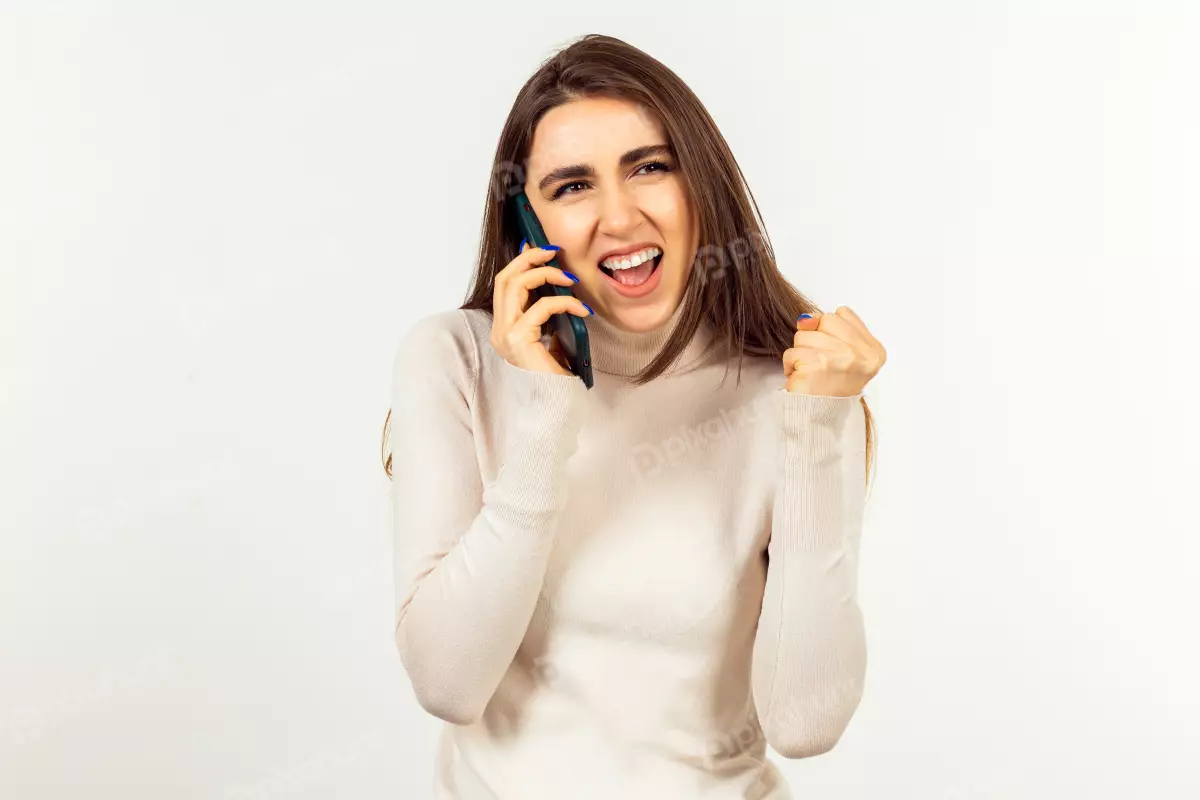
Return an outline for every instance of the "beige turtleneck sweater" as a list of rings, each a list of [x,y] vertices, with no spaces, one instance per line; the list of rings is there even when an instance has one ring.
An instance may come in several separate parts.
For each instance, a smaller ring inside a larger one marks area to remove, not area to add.
[[[416,697],[428,712],[446,721],[439,744],[432,797],[442,800],[789,799],[788,785],[766,754],[766,743],[788,759],[818,755],[835,746],[861,701],[866,664],[864,627],[855,592],[864,496],[865,421],[859,398],[789,394],[779,359],[746,358],[739,386],[735,362],[722,385],[725,362],[705,346],[715,337],[703,326],[668,373],[638,388],[628,378],[657,354],[683,306],[660,329],[645,333],[625,332],[597,316],[587,317],[596,379],[591,391],[576,377],[527,371],[503,360],[489,344],[490,315],[454,309],[421,318],[406,333],[395,355],[391,435],[397,647]]]

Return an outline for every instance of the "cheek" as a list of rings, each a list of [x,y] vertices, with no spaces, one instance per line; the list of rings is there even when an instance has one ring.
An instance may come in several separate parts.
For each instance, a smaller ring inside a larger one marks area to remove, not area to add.
[[[688,284],[692,272],[695,259],[689,255],[680,263],[677,260],[678,268],[678,283],[685,286]]]
[[[646,188],[639,196],[639,202],[643,211],[665,235],[681,235],[685,233],[690,210],[681,186],[672,182],[665,182],[660,185]]]
[[[566,209],[561,212],[546,218],[540,218],[550,244],[558,245],[567,254],[588,252],[590,232],[593,225],[591,216],[576,209]]]
[[[696,248],[696,228],[691,207],[681,184],[670,182],[653,188],[653,197],[647,197],[643,208],[663,236],[672,253],[671,260],[676,267],[669,279],[678,283],[686,284],[692,271]]]

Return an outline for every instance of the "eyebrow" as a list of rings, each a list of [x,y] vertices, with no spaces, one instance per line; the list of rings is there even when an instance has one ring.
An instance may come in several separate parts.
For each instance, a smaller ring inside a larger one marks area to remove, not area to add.
[[[581,163],[557,168],[550,172],[538,182],[538,191],[545,189],[547,185],[561,180],[594,177],[595,171],[590,165]],[[666,155],[675,156],[672,147],[666,144],[656,144],[643,146],[630,150],[622,155],[619,161],[620,166],[624,167],[629,166],[647,157],[658,155]]]

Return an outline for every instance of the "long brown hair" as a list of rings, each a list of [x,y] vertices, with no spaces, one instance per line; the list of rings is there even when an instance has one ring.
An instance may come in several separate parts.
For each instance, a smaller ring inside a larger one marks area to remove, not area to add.
[[[483,310],[491,315],[495,275],[519,253],[520,235],[506,213],[507,199],[524,188],[525,170],[536,125],[548,110],[576,99],[602,97],[625,100],[641,106],[659,119],[674,153],[698,225],[699,245],[677,327],[659,355],[631,380],[638,386],[660,375],[686,347],[703,319],[728,353],[737,354],[739,377],[743,355],[779,358],[793,345],[798,315],[820,310],[781,275],[757,206],[729,146],[699,99],[674,72],[641,50],[609,35],[591,34],[579,38],[544,61],[518,93],[498,140],[486,201],[478,261],[466,301],[458,308]],[[866,422],[866,478],[869,485],[874,457],[874,420],[866,401],[860,397]],[[386,451],[390,418],[390,408],[383,432],[384,469],[391,477],[391,455]]]

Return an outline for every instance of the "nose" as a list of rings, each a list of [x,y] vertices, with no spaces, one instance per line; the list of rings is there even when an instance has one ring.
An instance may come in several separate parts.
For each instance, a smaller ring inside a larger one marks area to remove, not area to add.
[[[636,196],[631,188],[621,187],[604,192],[601,204],[599,225],[600,231],[619,239],[636,230],[641,220],[641,213],[637,205]]]

